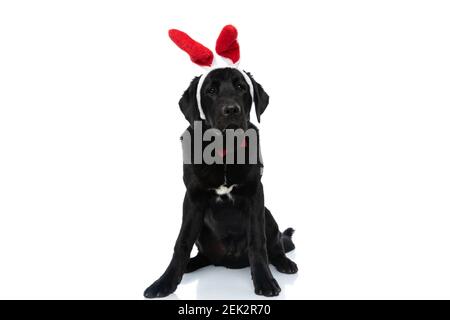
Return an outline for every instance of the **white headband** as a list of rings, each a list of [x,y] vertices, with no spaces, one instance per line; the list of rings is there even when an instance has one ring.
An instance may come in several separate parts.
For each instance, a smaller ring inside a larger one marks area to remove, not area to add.
[[[205,79],[210,72],[220,68],[212,68],[214,69],[210,69],[205,73],[201,76],[198,82],[196,94],[196,98],[198,107],[198,110],[200,114],[200,118],[204,120],[206,119],[205,116],[201,103],[201,91],[203,83]],[[252,100],[252,106],[253,108],[254,100],[254,91],[253,84],[250,78],[245,71],[244,71],[237,67],[237,63],[232,65],[231,64],[226,67],[237,69],[235,70],[237,70],[241,73],[249,87],[250,93]]]

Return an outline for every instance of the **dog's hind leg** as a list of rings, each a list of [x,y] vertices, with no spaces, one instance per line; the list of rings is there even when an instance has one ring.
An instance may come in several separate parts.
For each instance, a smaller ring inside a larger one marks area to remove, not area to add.
[[[190,259],[187,265],[185,273],[190,273],[211,264],[207,257],[202,254],[203,253],[198,252],[198,253],[195,257],[191,258]]]
[[[291,274],[296,273],[298,269],[297,265],[291,260],[287,257],[285,253],[291,251],[295,248],[291,238],[294,231],[292,228],[289,228],[282,233],[280,232],[277,224],[269,210],[265,207],[266,238],[267,243],[268,257],[270,262],[279,272]]]

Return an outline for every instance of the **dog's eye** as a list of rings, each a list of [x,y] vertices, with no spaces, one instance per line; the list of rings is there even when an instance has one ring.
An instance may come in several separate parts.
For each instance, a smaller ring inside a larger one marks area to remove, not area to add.
[[[217,92],[217,88],[213,87],[211,87],[207,89],[207,93],[211,95],[215,95]]]
[[[244,85],[239,83],[239,84],[236,85],[236,88],[241,91],[244,91],[245,90],[245,86]]]

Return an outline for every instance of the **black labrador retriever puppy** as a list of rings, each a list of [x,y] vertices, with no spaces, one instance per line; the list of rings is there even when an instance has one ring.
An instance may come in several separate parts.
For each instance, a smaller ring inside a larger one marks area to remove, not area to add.
[[[268,267],[270,262],[279,272],[292,274],[297,272],[297,265],[284,254],[294,249],[294,245],[291,239],[294,230],[290,228],[281,233],[270,211],[265,207],[263,187],[261,179],[263,165],[259,157],[256,163],[214,164],[198,163],[184,163],[184,182],[187,189],[184,200],[182,225],[175,245],[172,259],[164,274],[145,291],[144,296],[148,298],[163,297],[173,293],[180,282],[184,273],[190,272],[211,264],[231,268],[239,268],[250,266],[256,295],[277,296],[281,290]],[[201,122],[203,130],[214,128],[223,131],[230,128],[257,129],[249,120],[252,99],[250,88],[240,71],[232,68],[224,68],[211,71],[205,79],[200,92],[202,104],[206,119]],[[194,121],[201,121],[197,104],[196,93],[199,77],[196,77],[183,95],[179,103],[181,110],[191,125],[186,131],[194,136]],[[269,97],[260,84],[249,74],[253,87],[253,99],[258,120],[268,105]],[[198,255],[190,259],[190,255],[194,242],[198,248]],[[225,150],[229,155],[242,145],[237,145],[233,151]],[[220,188],[225,188],[227,192],[218,192]],[[259,155],[259,137],[257,146]]]

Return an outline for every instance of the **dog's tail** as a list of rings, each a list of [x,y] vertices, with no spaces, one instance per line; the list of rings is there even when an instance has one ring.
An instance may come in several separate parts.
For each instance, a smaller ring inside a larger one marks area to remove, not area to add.
[[[293,228],[287,228],[282,234],[282,236],[283,246],[286,253],[291,251],[295,249],[295,246],[292,240],[292,237],[295,231]]]

